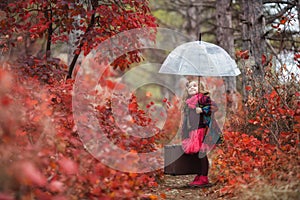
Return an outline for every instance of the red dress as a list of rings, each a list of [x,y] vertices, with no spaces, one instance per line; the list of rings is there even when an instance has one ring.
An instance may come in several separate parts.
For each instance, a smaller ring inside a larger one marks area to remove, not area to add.
[[[210,112],[211,102],[209,96],[204,95],[200,93],[195,95],[194,95],[186,100],[185,118],[183,126],[183,138],[182,145],[184,152],[189,154],[201,152],[206,152],[212,149],[212,146],[204,143],[203,142],[205,136],[210,122],[210,118],[211,110]],[[196,109],[199,105],[202,108],[203,112],[199,114],[196,113]]]

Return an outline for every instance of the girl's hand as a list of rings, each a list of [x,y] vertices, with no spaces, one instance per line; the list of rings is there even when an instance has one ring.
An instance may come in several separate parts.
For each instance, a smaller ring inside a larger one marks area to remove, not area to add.
[[[196,113],[199,114],[203,112],[202,108],[198,107],[196,107]]]

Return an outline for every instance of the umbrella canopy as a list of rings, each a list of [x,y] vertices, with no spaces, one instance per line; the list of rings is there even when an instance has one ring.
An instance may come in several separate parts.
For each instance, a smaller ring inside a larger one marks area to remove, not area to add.
[[[160,68],[159,73],[174,74],[180,75],[203,76],[236,76],[240,74],[240,71],[237,67],[235,62],[224,49],[214,44],[202,41],[194,41],[192,42],[185,43],[175,48],[168,56]]]

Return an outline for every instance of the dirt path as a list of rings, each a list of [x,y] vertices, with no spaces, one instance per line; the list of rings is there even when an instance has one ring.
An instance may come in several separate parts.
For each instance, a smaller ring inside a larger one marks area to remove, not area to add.
[[[213,185],[212,187],[206,188],[194,188],[188,187],[188,183],[192,181],[194,177],[194,175],[172,176],[168,175],[164,175],[162,182],[161,182],[157,188],[152,188],[152,190],[148,193],[154,195],[153,198],[155,196],[159,197],[156,199],[164,199],[181,200],[185,199],[186,200],[192,200],[203,199],[207,200],[216,199],[225,199],[218,196],[220,195],[216,192],[219,188],[218,184]],[[210,182],[214,182],[213,180]]]

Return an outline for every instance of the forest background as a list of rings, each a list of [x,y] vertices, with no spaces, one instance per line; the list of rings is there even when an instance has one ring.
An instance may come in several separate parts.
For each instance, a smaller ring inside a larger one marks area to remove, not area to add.
[[[167,191],[159,191],[152,194],[153,189],[163,183],[164,177],[162,170],[157,170],[146,173],[128,173],[113,169],[101,163],[88,152],[83,144],[74,121],[72,100],[75,80],[84,58],[105,40],[125,31],[143,27],[150,28],[163,27],[189,35],[191,41],[198,40],[200,32],[204,41],[211,42],[222,47],[235,59],[242,74],[237,77],[224,78],[227,105],[226,110],[226,121],[223,128],[225,142],[215,150],[212,158],[211,179],[218,182],[217,186],[203,192],[214,199],[219,198],[226,199],[243,196],[243,199],[296,199],[299,195],[299,164],[300,96],[299,88],[300,72],[300,22],[300,3],[296,0],[279,1],[275,0],[221,0],[217,1],[175,0],[162,1],[158,0],[145,1],[83,0],[72,1],[68,0],[47,1],[43,0],[5,0],[0,2],[0,46],[1,54],[0,85],[0,155],[0,199],[115,199],[119,198],[136,199],[164,199],[169,198]],[[178,117],[169,117],[165,122],[165,126],[149,139],[140,139],[129,137],[118,126],[111,111],[110,93],[124,74],[142,63],[153,62],[162,63],[169,52],[158,50],[137,48],[117,58],[105,72],[99,81],[101,90],[92,94],[100,101],[92,107],[107,137],[121,148],[129,151],[140,152],[151,151],[167,143],[178,132]],[[142,126],[154,126],[149,109],[158,103],[160,107],[165,107],[169,116],[179,116],[178,102],[170,97],[166,99],[162,88],[151,85],[140,89],[130,99],[129,108],[132,121],[124,126],[131,127],[133,123]],[[129,78],[125,84],[133,84],[139,77],[150,80],[149,71],[145,70],[142,74]],[[166,39],[156,36],[154,31],[145,35],[151,41]],[[83,94],[82,104],[89,103],[88,94]],[[139,157],[134,157],[131,164],[140,162]],[[80,120],[89,122],[85,115]],[[132,42],[128,35],[127,42]],[[125,41],[119,41],[121,46]],[[98,69],[104,66],[96,65]]]

